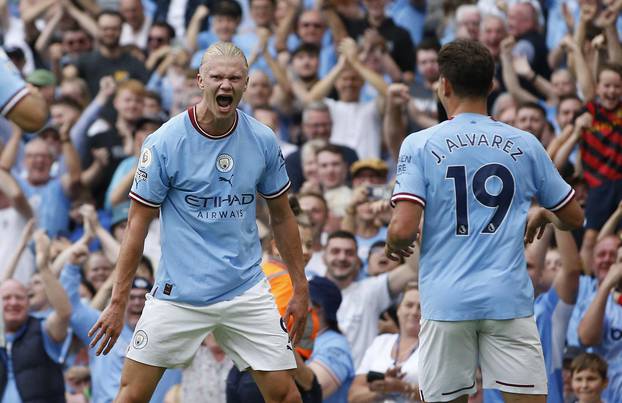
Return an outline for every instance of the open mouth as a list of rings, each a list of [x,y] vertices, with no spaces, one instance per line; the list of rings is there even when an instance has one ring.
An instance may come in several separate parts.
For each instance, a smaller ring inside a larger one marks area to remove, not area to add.
[[[216,101],[219,106],[225,108],[231,106],[233,102],[233,97],[229,95],[219,95],[217,96],[216,97]]]

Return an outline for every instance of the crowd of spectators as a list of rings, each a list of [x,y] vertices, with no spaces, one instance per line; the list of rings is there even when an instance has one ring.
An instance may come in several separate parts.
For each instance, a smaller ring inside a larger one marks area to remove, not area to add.
[[[416,255],[397,263],[384,256],[384,243],[391,210],[388,202],[395,173],[400,170],[399,149],[405,136],[449,118],[435,96],[438,75],[437,54],[442,44],[461,37],[479,41],[490,50],[497,67],[489,104],[490,117],[529,132],[541,142],[587,212],[584,228],[569,235],[547,228],[542,239],[526,248],[527,269],[534,283],[536,316],[549,372],[549,402],[622,402],[622,36],[622,0],[77,0],[0,0],[0,45],[30,87],[44,97],[50,115],[47,124],[38,132],[28,132],[0,116],[0,285],[4,318],[0,372],[1,402],[42,401],[111,402],[118,388],[124,355],[135,327],[154,279],[160,257],[159,221],[152,223],[127,309],[123,334],[108,356],[97,356],[89,346],[88,332],[109,300],[130,203],[128,198],[143,141],[170,117],[184,112],[202,97],[195,79],[204,49],[218,41],[232,42],[245,52],[249,65],[249,83],[240,109],[274,130],[284,155],[303,241],[312,300],[308,344],[299,346],[299,368],[294,377],[302,391],[309,390],[316,378],[326,402],[418,401],[416,365],[420,314]],[[152,402],[253,402],[259,395],[209,336],[188,368],[167,370]],[[265,253],[264,270],[278,270],[282,266],[266,225],[266,205],[258,206],[258,224]],[[470,401],[498,401],[499,396],[482,389]],[[10,106],[0,105],[2,116],[10,112]]]

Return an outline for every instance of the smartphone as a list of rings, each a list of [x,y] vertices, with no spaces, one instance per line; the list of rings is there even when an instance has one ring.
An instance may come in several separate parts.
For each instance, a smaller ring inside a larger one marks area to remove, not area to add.
[[[387,186],[381,185],[371,185],[367,187],[368,198],[370,201],[383,200],[388,200],[391,195],[389,190]]]
[[[371,371],[370,370],[367,374],[367,382],[370,383],[377,380],[384,380],[385,378],[385,374],[381,372]]]

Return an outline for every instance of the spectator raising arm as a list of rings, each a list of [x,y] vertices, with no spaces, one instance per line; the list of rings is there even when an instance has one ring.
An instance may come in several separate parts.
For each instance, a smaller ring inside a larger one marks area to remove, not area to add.
[[[591,126],[593,119],[592,115],[586,111],[576,119],[574,125],[568,125],[573,129],[566,141],[563,143],[554,157],[554,161],[555,165],[558,169],[562,169],[567,162],[570,155],[574,149],[577,143],[581,140],[582,132]]]
[[[209,15],[209,8],[204,4],[200,4],[196,9],[188,25],[185,36],[186,48],[190,53],[194,53],[198,49],[198,45],[197,41],[199,33],[204,21]]]
[[[603,337],[606,305],[612,290],[619,284],[622,279],[622,263],[616,263],[611,266],[605,278],[601,283],[593,300],[580,323],[578,331],[580,340],[583,345],[590,346],[601,344]]]
[[[359,73],[361,77],[378,91],[379,96],[378,100],[384,102],[384,98],[386,98],[388,85],[380,75],[374,71],[366,67],[359,59],[359,51],[358,46],[353,38],[346,38],[340,43],[339,48],[340,53],[344,55],[350,66]]]
[[[579,87],[584,97],[584,102],[588,102],[594,99],[595,95],[595,87],[594,78],[588,66],[582,51],[581,48],[571,37],[565,37],[562,41],[562,46],[564,46],[568,53],[569,63],[571,58],[574,64]]]
[[[597,239],[597,243],[609,236],[614,235],[619,224],[622,219],[622,200],[618,205],[617,209],[612,213],[599,232]]]
[[[322,14],[323,18],[327,23],[332,35],[334,45],[341,43],[342,40],[348,38],[348,33],[342,20],[337,11],[333,0],[317,0],[315,3],[316,7]]]
[[[62,148],[62,152],[67,169],[67,173],[62,176],[61,182],[66,195],[71,198],[76,194],[81,180],[81,167],[80,158],[76,149],[71,142],[69,133],[72,122],[66,121],[61,127],[59,131]]]
[[[299,15],[301,11],[301,0],[286,0],[287,8],[284,16],[278,23],[275,32],[275,46],[277,53],[286,52],[288,51],[287,46],[287,40],[289,35],[293,30],[294,25],[297,15]]]
[[[613,5],[606,8],[598,17],[594,23],[597,26],[603,29],[606,39],[608,57],[608,61],[612,63],[622,63],[622,46],[619,39],[616,25],[620,11],[617,5]]]
[[[19,149],[20,145],[22,142],[24,131],[16,124],[12,123],[12,133],[10,138],[3,149],[0,155],[0,170],[10,171],[13,167],[16,162]]]
[[[406,108],[410,99],[409,89],[406,85],[399,83],[390,84],[387,91],[387,97],[386,108],[383,119],[383,131],[384,141],[387,145],[392,159],[398,161],[400,147],[407,133]]]
[[[81,159],[84,160],[87,158],[88,149],[87,142],[87,132],[89,127],[97,120],[105,106],[116,91],[116,81],[110,76],[105,76],[100,79],[99,86],[99,91],[93,100],[82,113],[76,123],[71,127],[70,132],[71,140],[75,147]]]
[[[573,36],[574,41],[579,49],[583,49],[585,43],[587,26],[596,18],[597,10],[597,5],[589,2],[585,2],[581,5],[580,10],[579,21]],[[568,60],[569,67],[574,65],[574,61]]]
[[[21,1],[19,7],[20,5],[20,15],[22,20],[25,26],[32,23],[48,9],[56,4],[58,0],[50,0],[34,1]]]
[[[539,101],[535,96],[523,88],[521,87],[518,76],[515,70],[514,65],[515,60],[512,54],[512,50],[515,44],[515,40],[511,35],[502,40],[500,45],[501,49],[502,72],[503,80],[508,91],[510,93],[517,103],[535,102]],[[526,56],[521,56],[528,63]]]
[[[63,17],[64,11],[62,4],[60,2],[54,6],[52,18],[48,20],[44,28],[39,35],[35,43],[35,50],[40,54],[45,54],[46,50],[49,50],[49,44],[53,36],[57,30],[59,24]]]
[[[309,91],[307,95],[303,100],[303,104],[306,106],[312,102],[323,100],[331,91],[338,77],[347,65],[346,59],[344,55],[340,55],[338,61],[324,78],[317,82]]]
[[[49,261],[49,253],[50,241],[43,230],[38,230],[34,235],[36,254],[36,265],[43,283],[47,298],[54,310],[48,317],[45,322],[45,329],[52,340],[58,343],[62,342],[66,338],[72,310],[68,297],[55,274],[50,270]]]
[[[21,257],[29,242],[32,237],[35,227],[35,220],[31,218],[23,229],[21,235],[20,241],[17,247],[12,256],[3,269],[2,277],[0,280],[0,282],[13,278],[14,275]]]
[[[570,139],[574,129],[574,124],[569,124],[564,127],[559,135],[553,139],[547,148],[547,152],[552,160],[554,161],[560,149],[565,142]]]
[[[11,206],[16,209],[18,213],[26,219],[29,219],[33,217],[33,211],[17,181],[13,177],[9,171],[0,168],[0,193],[3,193],[8,199]]]
[[[84,12],[77,7],[69,0],[62,0],[63,5],[68,14],[90,35],[95,38],[99,37],[99,34],[97,26],[97,22],[88,14]]]
[[[553,285],[560,299],[565,303],[571,305],[576,303],[579,285],[579,279],[582,272],[581,261],[577,245],[572,234],[567,231],[561,231],[557,229],[554,231],[558,249],[561,259],[562,264],[561,268],[554,278]],[[551,211],[547,214],[553,214]]]

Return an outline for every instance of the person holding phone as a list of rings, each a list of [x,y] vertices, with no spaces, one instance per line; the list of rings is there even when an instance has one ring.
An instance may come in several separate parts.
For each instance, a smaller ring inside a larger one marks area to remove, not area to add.
[[[349,393],[349,403],[361,403],[381,401],[386,402],[407,402],[418,401],[418,357],[420,309],[420,297],[418,287],[415,282],[411,282],[405,288],[402,299],[398,307],[397,313],[399,324],[399,334],[382,334],[376,337],[365,353],[363,359],[356,372],[356,376]]]

